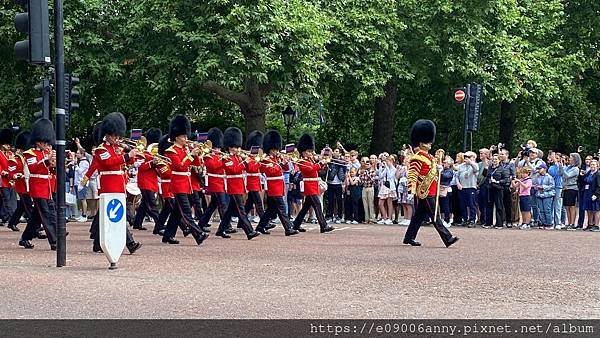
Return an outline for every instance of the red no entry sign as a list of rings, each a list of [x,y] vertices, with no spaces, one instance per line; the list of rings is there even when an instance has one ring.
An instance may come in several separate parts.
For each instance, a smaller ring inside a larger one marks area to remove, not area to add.
[[[456,90],[454,94],[454,99],[455,97],[456,102],[462,102],[465,98],[466,95],[464,91],[460,89],[458,90]]]

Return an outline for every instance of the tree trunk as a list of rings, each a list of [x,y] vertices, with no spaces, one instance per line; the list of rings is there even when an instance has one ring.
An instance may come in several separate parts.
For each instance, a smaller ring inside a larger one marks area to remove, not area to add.
[[[265,122],[266,114],[266,104],[263,90],[261,90],[261,86],[253,79],[249,79],[244,82],[246,100],[246,104],[240,105],[240,107],[245,119],[246,133],[247,134],[255,130],[263,131],[264,133],[266,126]]]
[[[397,84],[391,80],[385,85],[385,96],[376,99],[374,107],[374,114],[371,146],[370,148],[371,154],[378,154],[382,152],[386,152],[391,153],[393,150],[393,143],[395,124],[395,110],[397,102]]]
[[[503,100],[500,105],[500,120],[499,137],[499,141],[505,145],[505,148],[509,150],[514,153],[517,149],[513,149],[514,134],[514,130],[516,121],[516,111],[514,108],[514,104],[505,100]]]

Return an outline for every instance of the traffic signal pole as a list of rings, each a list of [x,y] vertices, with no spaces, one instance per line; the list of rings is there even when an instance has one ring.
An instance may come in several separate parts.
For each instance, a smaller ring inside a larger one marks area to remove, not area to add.
[[[467,145],[468,141],[468,111],[467,113],[468,104],[470,96],[470,88],[472,87],[468,83],[465,87],[465,98],[463,101],[464,122],[463,141],[463,153],[467,151],[468,147]]]
[[[57,199],[56,203],[57,219],[57,267],[61,267],[66,265],[66,230],[65,207],[65,177],[66,179],[65,158],[66,135],[65,126],[65,95],[64,42],[63,19],[63,0],[54,0],[55,28],[54,33],[55,41],[55,78],[56,110],[55,115],[56,137],[56,161],[57,183]]]

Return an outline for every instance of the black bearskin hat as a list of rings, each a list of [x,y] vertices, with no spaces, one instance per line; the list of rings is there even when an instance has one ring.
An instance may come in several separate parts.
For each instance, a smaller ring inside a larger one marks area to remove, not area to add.
[[[97,146],[103,143],[103,137],[104,137],[102,125],[104,123],[100,121],[96,123],[93,127],[92,134],[92,140],[93,146]]]
[[[169,139],[169,135],[165,135],[161,137],[158,143],[158,154],[163,155],[167,149],[173,145],[173,144]]]
[[[270,130],[264,135],[263,142],[263,149],[268,152],[272,149],[280,150],[282,146],[282,142],[280,133],[278,131],[274,130]]]
[[[212,143],[213,148],[222,148],[223,146],[223,140],[224,136],[222,132],[219,128],[214,127],[210,129],[209,129],[207,137],[207,139],[211,141]]]
[[[308,134],[303,134],[300,138],[297,147],[298,152],[301,153],[307,150],[314,150],[315,148],[315,144],[314,140],[312,136]]]
[[[126,120],[123,114],[118,112],[113,112],[104,117],[102,124],[102,136],[109,135],[114,135],[123,137],[126,133]]]
[[[171,139],[171,141],[174,141],[176,137],[181,135],[185,135],[189,137],[191,133],[191,125],[189,120],[186,116],[182,115],[177,115],[170,121],[169,130],[169,136]]]
[[[13,142],[13,130],[10,128],[5,128],[0,130],[0,144],[5,145],[11,145]]]
[[[36,142],[42,142],[47,143],[53,145],[55,144],[55,135],[53,126],[52,122],[48,119],[44,118],[40,118],[34,122],[31,128],[30,140],[30,144],[34,146]]]
[[[241,147],[243,142],[242,139],[243,138],[242,133],[240,129],[235,127],[230,127],[225,130],[223,137],[223,142],[224,148],[237,147]]]
[[[421,119],[416,121],[411,128],[410,137],[412,147],[417,147],[421,143],[432,143],[435,141],[436,131],[436,127],[434,123],[430,120]]]
[[[159,142],[162,136],[162,133],[160,129],[156,128],[149,128],[151,129],[147,130],[145,137],[146,137],[147,143],[148,145]]]
[[[255,130],[249,134],[246,143],[246,149],[249,150],[253,147],[262,147],[263,140],[264,134],[260,131]]]
[[[30,132],[28,131],[22,131],[16,136],[15,141],[15,148],[18,149],[22,150],[26,150],[30,148]]]

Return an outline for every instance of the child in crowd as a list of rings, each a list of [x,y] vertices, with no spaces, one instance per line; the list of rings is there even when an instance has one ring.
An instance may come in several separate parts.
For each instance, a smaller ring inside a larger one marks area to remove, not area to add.
[[[530,176],[530,172],[529,168],[522,167],[517,170],[517,178],[513,180],[512,184],[515,189],[518,189],[519,193],[519,202],[522,220],[521,229],[527,229],[531,226],[529,224],[531,221],[531,193],[532,181]]]
[[[349,197],[351,201],[350,219],[345,220],[349,223],[354,224],[358,224],[359,218],[359,202],[362,198],[362,189],[360,185],[360,180],[355,167],[352,167],[349,172],[349,176],[346,177],[346,181],[347,197]]]

